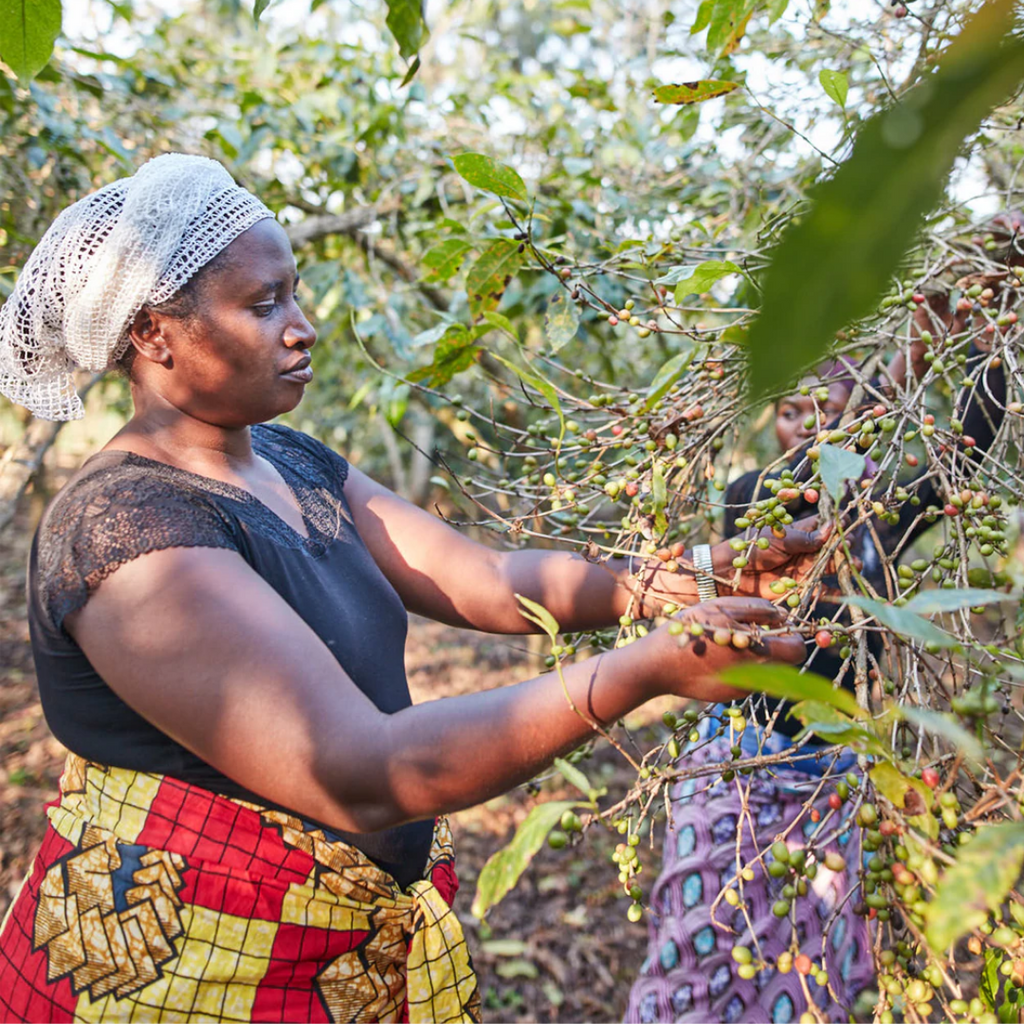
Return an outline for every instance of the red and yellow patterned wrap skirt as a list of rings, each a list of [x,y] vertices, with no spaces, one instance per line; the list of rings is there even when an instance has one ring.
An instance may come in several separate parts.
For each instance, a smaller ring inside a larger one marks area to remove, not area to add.
[[[359,851],[290,815],[224,797],[167,777],[107,767],[70,755],[61,780],[61,798],[47,808],[51,824],[32,868],[0,929],[0,1021],[323,1021],[478,1021],[479,993],[462,930],[451,906],[457,888],[451,834],[443,818],[437,826],[425,878],[405,890]]]

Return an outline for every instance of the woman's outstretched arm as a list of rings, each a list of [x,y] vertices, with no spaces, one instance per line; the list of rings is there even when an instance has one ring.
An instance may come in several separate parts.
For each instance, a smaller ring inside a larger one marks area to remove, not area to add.
[[[564,668],[565,691],[554,673],[494,691],[443,699],[385,715],[347,676],[331,652],[289,605],[235,553],[216,549],[177,548],[147,554],[117,569],[65,624],[99,674],[118,695],[155,726],[232,779],[267,800],[344,831],[371,831],[478,803],[528,779],[553,758],[592,736],[594,724],[610,723],[655,695],[669,692],[713,701],[733,694],[716,679],[722,667],[763,655],[794,662],[803,658],[804,644],[798,637],[766,636],[743,651],[702,637],[682,648],[665,626],[636,643]],[[736,631],[781,626],[785,615],[763,600],[735,598],[700,606],[688,613],[713,628]]]
[[[612,626],[626,612],[638,617],[654,614],[665,601],[688,607],[698,600],[690,550],[679,553],[674,572],[659,560],[619,558],[595,563],[573,552],[532,549],[504,552],[476,543],[431,514],[407,502],[352,467],[344,488],[359,532],[375,560],[410,610],[453,625],[489,632],[510,634],[536,632],[536,627],[520,614],[517,593],[546,606],[565,632]],[[821,534],[805,525],[787,529],[782,537],[773,537],[770,550],[758,553],[735,591],[720,587],[722,595],[765,596],[770,582],[779,575],[798,576],[824,542]],[[734,553],[724,542],[711,549],[717,577],[732,578]]]

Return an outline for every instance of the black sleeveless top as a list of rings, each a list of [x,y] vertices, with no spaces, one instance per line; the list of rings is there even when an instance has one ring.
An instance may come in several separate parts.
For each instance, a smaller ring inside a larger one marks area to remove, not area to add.
[[[293,608],[331,650],[341,667],[382,712],[393,713],[411,705],[404,664],[408,616],[396,592],[385,579],[356,531],[343,491],[349,464],[318,441],[283,426],[257,426],[252,429],[253,449],[279,471],[301,508],[308,539],[299,534],[259,500],[242,489],[130,453],[107,451],[90,458],[50,505],[33,540],[29,571],[29,624],[43,710],[51,731],[68,749],[86,759],[121,768],[165,774],[223,795],[267,805],[267,800],[251,792],[190,752],[130,708],[100,677],[63,626],[65,616],[82,607],[104,579],[122,565],[144,553],[175,547],[207,547],[234,550]],[[361,849],[405,887],[421,876],[432,840],[433,823],[425,820],[366,835],[330,831]]]

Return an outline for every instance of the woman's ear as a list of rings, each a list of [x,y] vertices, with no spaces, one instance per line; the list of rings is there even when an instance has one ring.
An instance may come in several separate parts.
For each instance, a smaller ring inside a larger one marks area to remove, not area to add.
[[[174,365],[167,330],[170,319],[144,305],[136,315],[129,328],[129,340],[138,355],[152,362],[170,368]]]

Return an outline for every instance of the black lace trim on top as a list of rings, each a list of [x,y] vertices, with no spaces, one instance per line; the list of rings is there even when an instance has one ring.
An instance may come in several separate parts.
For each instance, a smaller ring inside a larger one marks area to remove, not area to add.
[[[318,558],[338,536],[343,522],[351,520],[341,492],[348,473],[348,463],[313,438],[281,426],[253,427],[254,450],[274,465],[291,489],[300,508],[308,537],[304,537],[259,500],[243,489],[131,453],[103,452],[87,461],[83,474],[58,495],[41,524],[38,536],[36,585],[41,603],[55,629],[61,629],[67,615],[83,607],[100,583],[119,567],[144,554],[175,547],[208,547],[244,551],[240,523],[280,546],[303,550]]]

